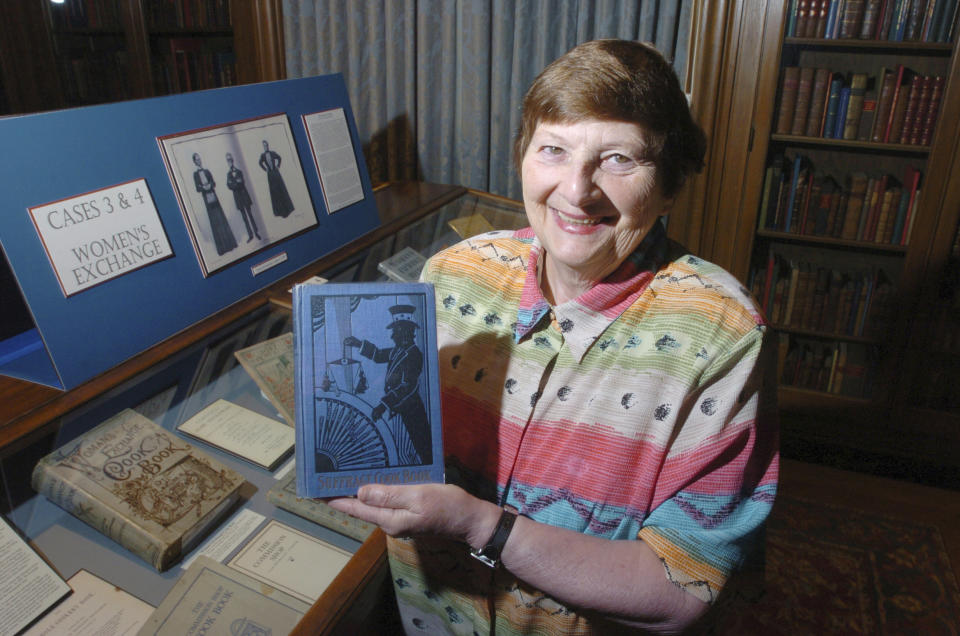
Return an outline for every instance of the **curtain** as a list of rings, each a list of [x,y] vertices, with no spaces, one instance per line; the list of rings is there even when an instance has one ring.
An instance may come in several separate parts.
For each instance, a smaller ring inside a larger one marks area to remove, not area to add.
[[[461,185],[517,199],[522,195],[511,157],[513,135],[519,126],[520,105],[524,92],[544,66],[577,44],[592,39],[614,37],[652,42],[673,64],[683,83],[693,0],[283,0],[286,69],[289,79],[338,72],[343,73],[372,182],[409,179]]]

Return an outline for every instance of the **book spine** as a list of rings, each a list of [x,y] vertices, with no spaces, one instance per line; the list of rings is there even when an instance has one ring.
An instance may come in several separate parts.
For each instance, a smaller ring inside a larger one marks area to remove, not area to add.
[[[863,18],[859,35],[859,39],[873,39],[877,26],[877,22],[880,12],[882,0],[866,0]]]
[[[809,7],[811,0],[798,0],[795,9],[795,19],[791,27],[791,35],[798,37],[806,37],[805,35],[807,26]]]
[[[839,39],[848,39],[857,37],[860,31],[865,8],[864,6],[865,0],[847,0],[842,19],[840,23]]]
[[[907,93],[906,103],[902,117],[896,118],[891,133],[891,142],[906,144],[909,143],[911,133],[915,126],[920,99],[925,78],[919,75],[915,75],[911,80],[909,89]]]
[[[833,0],[820,0],[820,10],[817,14],[816,29],[815,27],[813,37],[823,39],[823,37],[827,32],[827,13],[830,8],[830,2]]]
[[[798,84],[794,114],[790,132],[791,135],[803,136],[810,107],[815,69],[812,67],[801,67]]]
[[[826,21],[824,37],[829,39],[833,39],[834,28],[837,21],[837,17],[839,1],[837,0],[831,0],[829,6],[827,13],[827,19]]]
[[[827,100],[826,109],[821,136],[828,138],[832,137],[836,124],[838,109],[839,109],[840,95],[843,85],[843,80],[836,76],[831,82]]]
[[[902,106],[904,102],[902,88],[905,75],[907,71],[904,65],[898,65],[893,84],[889,111],[881,140],[885,143],[890,142],[892,129],[897,118],[902,116],[903,110]]]
[[[921,82],[920,92],[912,119],[910,119],[909,112],[905,118],[904,127],[901,139],[901,143],[905,143],[911,145],[919,145],[922,135],[922,131],[926,115],[929,109],[930,100],[933,81],[933,77],[929,76],[924,76]]]
[[[891,111],[894,82],[896,79],[896,74],[890,71],[885,71],[882,75],[882,81],[878,99],[874,125],[871,135],[871,141],[876,142],[882,142],[885,131],[886,124]]]
[[[832,34],[829,36],[833,39],[839,38],[840,28],[846,7],[846,4],[851,0],[837,0],[837,16],[834,24]]]
[[[792,218],[794,210],[797,190],[800,177],[800,173],[803,162],[802,156],[797,156],[794,160],[793,165],[793,169],[787,201],[787,207],[785,213],[785,219],[783,231],[789,232],[792,224]]]
[[[811,137],[816,137],[820,136],[821,125],[823,121],[828,93],[828,87],[830,83],[831,71],[825,68],[818,68],[815,74],[813,88],[810,101],[810,107],[805,130],[803,135]]]
[[[925,10],[926,1],[922,0],[912,0],[907,14],[903,40],[910,41],[918,40],[921,32]]]
[[[785,30],[785,37],[794,37],[796,34],[796,23],[799,0],[790,0],[790,4],[788,8],[787,19]]]
[[[845,86],[840,90],[840,95],[835,125],[831,137],[837,139],[841,139],[843,137],[851,93],[850,87]]]
[[[842,138],[846,140],[856,140],[859,130],[859,125],[862,112],[867,82],[867,74],[859,73],[852,75],[849,100],[842,134]]]
[[[944,87],[944,80],[943,76],[936,76],[932,81],[930,98],[928,106],[925,113],[919,113],[918,117],[922,116],[923,120],[920,137],[920,145],[926,146],[931,144],[932,135],[935,128]]]
[[[100,499],[53,473],[52,467],[61,459],[55,455],[42,458],[36,465],[31,476],[31,485],[36,492],[47,497],[50,501],[93,528],[121,545],[149,563],[159,571],[165,570],[180,553],[180,539],[165,548],[163,544],[141,527],[125,518],[119,512],[104,504]]]
[[[909,8],[908,3],[909,0],[897,0],[897,1],[888,36],[888,40],[893,41],[902,41],[907,14]]]
[[[786,67],[783,71],[783,76],[781,80],[781,95],[780,106],[778,111],[777,124],[775,130],[777,134],[789,134],[793,122],[796,105],[800,69],[797,67]]]
[[[883,0],[883,3],[880,16],[879,15],[877,29],[875,36],[875,39],[880,40],[887,40],[889,36],[889,31],[892,20],[892,16],[894,11],[894,6],[897,0]]]

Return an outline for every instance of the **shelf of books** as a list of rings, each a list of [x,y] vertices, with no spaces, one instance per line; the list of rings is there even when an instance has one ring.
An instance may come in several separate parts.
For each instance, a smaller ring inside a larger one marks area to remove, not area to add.
[[[889,376],[898,356],[891,334],[902,328],[900,283],[918,217],[923,213],[924,183],[952,61],[956,0],[867,0],[860,2],[829,0],[791,0],[783,27],[777,86],[748,282],[780,338],[779,380],[788,403],[808,405],[826,400],[879,404],[888,399]]]
[[[229,0],[172,0],[164,2],[149,2],[145,0],[66,0],[60,4],[47,3],[49,25],[66,105],[72,106],[84,105],[233,85],[237,83],[236,56]]]
[[[176,2],[144,4],[145,20],[150,39],[151,62],[155,93],[159,95],[226,86],[236,85],[236,63],[229,0],[177,0]]]
[[[88,105],[131,98],[128,80],[129,56],[119,3],[115,0],[67,0],[61,4],[47,3],[53,43],[65,104],[69,106]]]

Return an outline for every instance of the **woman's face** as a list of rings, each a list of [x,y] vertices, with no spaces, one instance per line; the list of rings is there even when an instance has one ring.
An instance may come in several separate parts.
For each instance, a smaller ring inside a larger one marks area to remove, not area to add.
[[[660,215],[667,213],[672,201],[664,198],[657,182],[655,166],[647,156],[644,131],[638,124],[603,120],[587,120],[574,123],[539,123],[521,162],[522,191],[527,218],[547,253],[544,272],[553,288],[559,283],[595,284],[614,271],[638,245]]]

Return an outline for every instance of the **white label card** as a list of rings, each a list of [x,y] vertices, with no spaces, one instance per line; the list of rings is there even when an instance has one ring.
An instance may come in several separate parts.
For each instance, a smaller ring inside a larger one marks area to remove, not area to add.
[[[132,181],[30,208],[29,212],[65,297],[105,282],[172,255],[172,250],[145,180]]]

